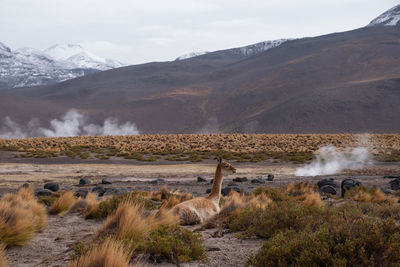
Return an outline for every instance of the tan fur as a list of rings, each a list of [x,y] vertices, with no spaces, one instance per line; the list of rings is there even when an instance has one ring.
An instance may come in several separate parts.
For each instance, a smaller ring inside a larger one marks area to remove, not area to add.
[[[219,158],[215,174],[211,193],[207,196],[203,197],[199,197],[189,200],[183,202],[175,206],[172,210],[173,213],[179,216],[181,224],[188,224],[190,225],[195,224],[202,223],[212,217],[219,213],[220,209],[219,205],[219,201],[221,196],[221,186],[223,178],[223,174],[235,173],[236,169],[232,165],[227,162],[223,161]]]

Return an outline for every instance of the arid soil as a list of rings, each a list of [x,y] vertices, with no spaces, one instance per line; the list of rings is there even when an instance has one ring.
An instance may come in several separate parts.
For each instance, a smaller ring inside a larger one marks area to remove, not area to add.
[[[33,184],[36,190],[42,189],[44,183],[49,181],[58,182],[62,190],[89,190],[100,183],[103,178],[109,178],[114,184],[101,185],[106,188],[114,188],[121,193],[136,190],[156,190],[165,185],[170,189],[193,193],[196,196],[205,194],[206,190],[211,187],[210,181],[213,177],[216,163],[212,160],[208,160],[198,163],[173,163],[169,162],[147,163],[141,163],[124,160],[112,161],[94,160],[90,162],[66,158],[48,159],[26,159],[22,162],[13,158],[11,152],[0,152],[0,195],[17,190],[22,184],[27,183]],[[103,221],[95,220],[85,220],[81,215],[73,214],[66,214],[62,216],[49,215],[46,228],[33,239],[28,245],[20,247],[13,247],[6,250],[6,254],[9,266],[67,266],[73,245],[79,242],[90,240],[93,234]],[[367,186],[374,186],[388,189],[390,180],[382,177],[386,175],[400,175],[400,163],[375,163],[359,170],[347,171],[335,175],[311,177],[294,177],[294,170],[301,165],[286,163],[260,162],[262,163],[232,163],[237,169],[237,173],[224,179],[223,186],[235,186],[248,193],[260,186],[280,187],[293,182],[306,181],[314,182],[327,177],[332,178],[339,183],[345,178],[351,177],[360,181]],[[248,256],[258,250],[263,242],[259,239],[237,239],[233,233],[225,233],[219,237],[213,234],[217,229],[202,230],[203,241],[207,250],[208,262],[190,262],[180,266],[243,266]],[[87,178],[91,180],[91,185],[78,186],[79,178]],[[247,177],[250,181],[241,183],[231,181],[236,177]],[[168,263],[155,264],[149,263],[148,266],[176,266]],[[261,178],[263,184],[251,183],[252,178]],[[274,181],[266,181],[267,174],[274,174]],[[198,175],[206,178],[208,182],[197,182]],[[164,181],[154,182],[158,177]]]

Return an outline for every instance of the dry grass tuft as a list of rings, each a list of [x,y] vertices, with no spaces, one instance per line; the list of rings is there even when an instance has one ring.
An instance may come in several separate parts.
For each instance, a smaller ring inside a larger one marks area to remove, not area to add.
[[[286,188],[287,193],[291,196],[295,198],[297,200],[302,201],[303,204],[307,206],[315,206],[322,207],[323,205],[320,194],[316,191],[316,186],[308,182],[301,182],[299,183],[289,184]]]
[[[5,245],[4,245],[0,243],[0,267],[6,267],[8,266],[7,263],[4,253],[4,251]]]
[[[21,245],[25,244],[33,238],[34,234],[45,226],[47,220],[45,207],[35,200],[32,187],[20,189],[17,194],[6,194],[0,201],[0,239],[6,246]]]
[[[186,192],[182,193],[178,191],[173,192],[169,190],[168,190],[167,186],[163,186],[159,191],[154,191],[150,193],[150,199],[156,201],[162,201],[161,208],[162,209],[169,209],[182,202],[193,198],[192,194]]]
[[[128,267],[130,259],[130,251],[115,240],[108,239],[100,245],[93,248],[78,258],[70,262],[69,266],[72,267]]]
[[[50,214],[59,214],[68,210],[74,203],[76,199],[75,198],[73,192],[69,191],[61,194],[59,198],[51,205],[50,210],[49,209]]]
[[[161,210],[156,214],[151,214],[147,215],[143,206],[139,204],[132,204],[125,202],[120,204],[115,213],[111,214],[98,232],[95,239],[99,239],[103,237],[112,235],[121,240],[126,239],[137,241],[143,240],[148,234],[152,230],[163,224],[173,225],[178,223],[179,219],[170,212]]]
[[[364,202],[381,203],[394,204],[398,203],[398,198],[394,196],[390,195],[386,195],[378,188],[370,188],[363,186],[359,186],[349,189],[351,190],[346,191],[345,197],[353,199],[355,201],[360,202]]]
[[[73,213],[77,212],[82,213],[85,217],[96,209],[97,209],[100,202],[97,198],[97,194],[92,192],[89,192],[84,199],[82,198],[78,198],[68,211],[68,213]]]

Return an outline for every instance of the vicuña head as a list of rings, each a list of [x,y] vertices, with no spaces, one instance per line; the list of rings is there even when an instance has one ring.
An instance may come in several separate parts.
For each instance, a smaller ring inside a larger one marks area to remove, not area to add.
[[[221,196],[221,188],[223,177],[236,172],[236,168],[229,163],[221,159],[223,158],[218,158],[218,164],[216,170],[211,192],[208,196],[200,197],[195,198],[181,203],[175,206],[172,211],[176,214],[179,215],[181,224],[193,224],[202,223],[206,220],[219,213],[220,209],[219,205],[219,201]]]

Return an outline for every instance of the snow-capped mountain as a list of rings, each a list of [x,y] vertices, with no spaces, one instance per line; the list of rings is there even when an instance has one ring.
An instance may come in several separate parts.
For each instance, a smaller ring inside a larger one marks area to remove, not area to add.
[[[249,56],[255,55],[262,52],[266,51],[270,49],[278,46],[287,41],[293,39],[279,39],[277,40],[265,41],[250,45],[237,48],[228,49],[234,54],[239,54],[246,57]],[[210,53],[210,52],[206,51],[204,52],[194,52],[186,54],[183,55],[176,58],[176,60],[182,60],[199,56]]]
[[[69,44],[65,45],[55,45],[43,51],[47,54],[58,60],[64,60],[72,63],[81,68],[91,68],[95,69],[104,70],[115,68],[123,66],[121,62],[114,60],[109,59],[100,57],[88,51],[79,45],[73,44]]]
[[[99,57],[87,51],[78,45],[62,45],[54,46],[44,51],[32,48],[21,48],[14,51],[0,42],[0,89],[29,86],[41,85],[55,83],[71,79],[95,72],[123,66],[120,62]]]
[[[398,5],[390,9],[371,21],[367,26],[399,26],[400,24],[400,5]]]

